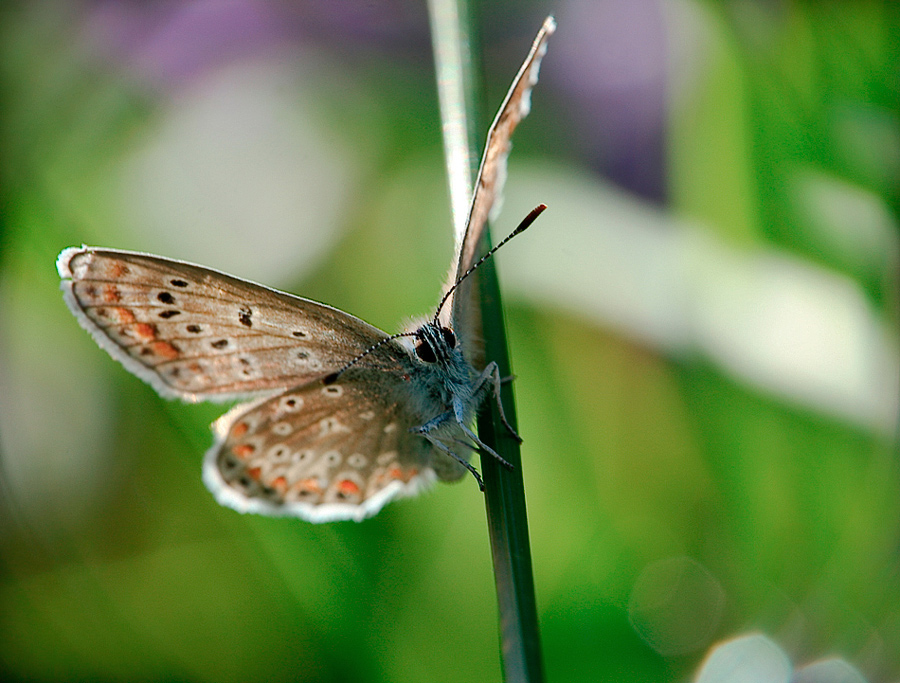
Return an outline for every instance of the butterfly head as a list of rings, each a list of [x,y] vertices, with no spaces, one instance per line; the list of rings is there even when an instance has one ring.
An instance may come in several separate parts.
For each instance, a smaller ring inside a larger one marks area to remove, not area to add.
[[[418,360],[427,365],[433,365],[437,364],[446,365],[453,359],[461,356],[458,350],[454,352],[458,344],[456,335],[450,328],[437,322],[426,322],[413,331],[399,333],[382,339],[378,342],[365,350],[347,363],[337,371],[329,374],[322,379],[323,384],[328,385],[335,383],[342,374],[378,348],[399,338],[408,337],[414,338],[414,345],[412,351]]]
[[[447,363],[450,359],[453,351],[457,345],[457,337],[450,328],[435,322],[427,322],[417,329],[415,333],[415,354],[418,359],[426,364]]]

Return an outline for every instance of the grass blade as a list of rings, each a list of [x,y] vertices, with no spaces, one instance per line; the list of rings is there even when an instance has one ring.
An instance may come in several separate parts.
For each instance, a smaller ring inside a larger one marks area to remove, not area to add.
[[[514,467],[510,472],[489,455],[481,457],[487,519],[491,544],[500,620],[501,657],[505,680],[539,683],[544,679],[531,559],[521,458],[519,444],[504,428],[495,401],[487,400],[478,420],[479,437]],[[430,6],[445,144],[452,203],[458,207],[459,177],[472,178],[470,167],[480,156],[472,151],[475,97],[467,95],[475,91],[470,65],[478,56],[466,54],[465,46],[472,46],[465,3],[454,0],[431,0]],[[502,377],[512,376],[498,281],[493,259],[488,259],[479,270],[479,278],[486,357],[497,363]],[[516,419],[512,382],[503,385],[501,393],[507,419],[515,429]],[[454,209],[455,226],[459,234],[458,211]],[[468,146],[464,153],[458,149],[460,143]],[[481,248],[485,251],[491,246],[485,243]]]

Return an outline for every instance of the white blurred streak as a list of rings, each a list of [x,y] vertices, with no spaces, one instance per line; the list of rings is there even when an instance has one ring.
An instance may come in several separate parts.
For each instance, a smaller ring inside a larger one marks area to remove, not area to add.
[[[792,668],[788,658],[779,646],[764,636],[756,634],[739,637],[716,646],[707,657],[695,679],[695,683],[788,683],[791,679]]]
[[[644,641],[662,656],[674,656],[688,653],[707,645],[719,625],[725,601],[725,592],[718,580],[703,566],[689,556],[667,558],[651,563],[642,570],[635,583],[629,601],[628,612],[631,625]]]
[[[793,184],[793,197],[797,214],[801,219],[796,227],[807,234],[812,241],[819,246],[832,262],[839,263],[866,277],[882,277],[886,272],[896,277],[900,263],[897,238],[898,227],[885,203],[878,195],[842,179],[811,170],[797,172]]]
[[[694,343],[736,376],[796,402],[889,431],[897,416],[897,351],[858,285],[848,278],[771,249],[739,250],[715,241],[709,233],[687,231],[686,260],[694,264],[687,273],[691,281]]]
[[[854,280],[772,247],[742,249],[719,241],[711,231],[679,221],[606,186],[595,178],[544,162],[513,165],[504,222],[511,224],[538,200],[550,208],[526,237],[500,255],[515,262],[502,270],[504,285],[515,293],[569,310],[675,355],[701,352],[739,379],[787,400],[892,435],[900,408],[900,369],[897,333],[887,328]],[[898,250],[895,236],[887,241],[887,249]]]
[[[442,132],[450,195],[452,219],[457,249],[463,241],[473,186],[471,152],[469,148],[468,121],[466,109],[466,70],[469,66],[468,53],[468,38],[459,13],[459,3],[454,0],[428,0],[439,102],[442,122]]]
[[[760,633],[734,637],[713,647],[701,666],[693,683],[788,683],[868,683],[859,671],[842,659],[835,657],[828,658],[799,668],[793,673],[790,660],[780,646]]]
[[[830,658],[803,667],[797,670],[791,683],[866,683],[866,680],[859,671],[843,660],[836,658]]]
[[[249,63],[244,62],[211,73],[174,98],[160,112],[158,125],[147,127],[140,145],[118,168],[122,222],[133,235],[126,246],[196,262],[271,284],[293,281],[322,257],[335,242],[371,139],[364,140],[351,152],[349,138],[336,129],[330,135],[326,112],[317,112],[314,102],[323,82],[335,81],[315,59],[281,56]]]
[[[689,322],[685,315],[686,287],[677,256],[680,238],[663,215],[627,198],[594,178],[545,161],[527,164],[513,161],[505,211],[496,228],[499,234],[509,230],[536,202],[545,202],[550,207],[526,235],[498,253],[498,258],[511,263],[502,270],[504,288],[626,331],[650,343],[669,349],[684,349],[689,342]]]

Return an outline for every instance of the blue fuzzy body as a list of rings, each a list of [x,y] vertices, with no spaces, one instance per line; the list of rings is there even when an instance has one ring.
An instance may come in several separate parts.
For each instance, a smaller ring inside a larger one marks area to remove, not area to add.
[[[433,354],[435,362],[425,362],[414,349],[409,349],[408,384],[407,400],[412,413],[425,425],[445,415],[443,422],[471,424],[479,402],[475,392],[477,374],[466,360],[459,344],[452,347],[448,344],[443,334],[435,332],[436,326],[427,322],[416,331],[419,345],[425,344]]]

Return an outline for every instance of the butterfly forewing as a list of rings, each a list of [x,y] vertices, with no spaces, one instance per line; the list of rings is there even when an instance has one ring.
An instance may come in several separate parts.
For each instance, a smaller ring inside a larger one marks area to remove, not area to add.
[[[422,420],[409,412],[402,399],[402,381],[378,371],[353,369],[344,374],[339,382],[327,385],[316,381],[248,406],[239,406],[216,422],[217,441],[206,455],[203,478],[221,503],[243,512],[299,516],[310,521],[357,520],[373,515],[392,499],[416,494],[436,479],[458,480],[466,471],[454,461],[436,453],[424,439],[408,431]]]
[[[472,199],[465,233],[460,245],[456,268],[451,280],[451,285],[472,266],[480,255],[481,243],[488,220],[495,217],[500,207],[503,187],[506,177],[507,160],[511,147],[511,136],[519,122],[529,113],[531,93],[538,80],[540,65],[547,48],[547,41],[557,26],[552,17],[548,17],[536,37],[530,52],[520,69],[489,131]],[[480,343],[481,327],[477,274],[460,283],[453,295],[451,306],[451,320],[453,328],[463,342],[463,349],[467,359],[476,369],[484,366],[483,350]]]
[[[65,250],[57,261],[68,306],[104,349],[165,396],[189,399],[224,399],[294,386],[340,368],[346,361],[387,336],[380,330],[339,310],[191,264],[138,253],[82,247]]]

